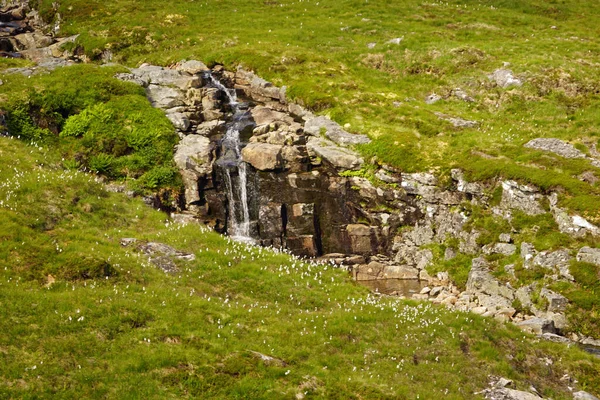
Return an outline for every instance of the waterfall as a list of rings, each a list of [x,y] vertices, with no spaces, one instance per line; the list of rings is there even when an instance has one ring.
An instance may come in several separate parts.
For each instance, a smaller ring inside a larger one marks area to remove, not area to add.
[[[237,101],[235,90],[226,87],[209,73],[205,76],[213,86],[226,94],[229,105],[233,112],[233,120],[221,142],[222,148],[222,155],[218,162],[222,170],[223,179],[227,190],[228,208],[227,234],[238,241],[252,242],[248,192],[247,164],[242,160],[241,149],[240,132],[247,124],[244,118],[246,112]]]

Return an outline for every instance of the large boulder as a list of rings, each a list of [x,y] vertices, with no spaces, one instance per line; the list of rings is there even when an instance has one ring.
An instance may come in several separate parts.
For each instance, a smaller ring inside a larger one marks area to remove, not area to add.
[[[155,84],[150,84],[147,88],[147,96],[154,107],[165,110],[185,105],[185,96],[183,91],[179,89]]]
[[[250,143],[242,149],[242,159],[251,165],[256,169],[262,171],[270,171],[282,168],[283,162],[281,153],[284,146],[265,143]]]
[[[307,120],[305,124],[304,129],[307,134],[320,137],[323,132],[327,138],[340,145],[346,146],[350,145],[365,144],[370,142],[370,140],[366,135],[352,134],[343,129],[335,122],[324,116],[317,116]]]
[[[320,159],[332,165],[334,168],[342,170],[359,170],[365,161],[356,153],[349,149],[342,148],[330,141],[325,139],[314,137],[310,137],[306,145],[309,156],[314,159]]]

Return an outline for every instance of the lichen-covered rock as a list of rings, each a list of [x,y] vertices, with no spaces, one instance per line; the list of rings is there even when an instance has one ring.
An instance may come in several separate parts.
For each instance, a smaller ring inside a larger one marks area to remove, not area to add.
[[[524,147],[553,153],[565,158],[585,158],[586,156],[584,153],[574,147],[574,146],[559,139],[551,138],[537,138],[530,141],[524,145]]]
[[[568,299],[565,297],[557,293],[546,288],[542,288],[540,295],[548,301],[547,311],[555,313],[561,313],[565,311],[567,307],[568,303]]]

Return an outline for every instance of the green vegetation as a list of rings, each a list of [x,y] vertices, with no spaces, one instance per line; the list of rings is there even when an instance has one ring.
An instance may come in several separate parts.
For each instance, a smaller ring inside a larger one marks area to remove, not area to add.
[[[470,398],[487,385],[489,374],[515,379],[518,388],[536,387],[546,398],[572,398],[561,378],[567,373],[579,381],[578,387],[600,394],[600,365],[594,357],[554,343],[537,343],[513,327],[474,315],[450,312],[440,307],[371,296],[351,282],[345,271],[304,263],[288,256],[231,242],[197,225],[176,226],[138,200],[107,192],[86,170],[125,183],[136,192],[161,191],[164,198],[176,198],[182,186],[171,156],[178,136],[162,112],[151,108],[141,87],[112,78],[123,67],[79,65],[28,78],[3,71],[32,65],[29,61],[0,59],[0,100],[11,133],[23,140],[0,137],[0,352],[0,398],[295,398],[299,394],[319,398]],[[98,63],[108,50],[115,61],[132,67],[144,62],[166,65],[189,58],[233,68],[240,64],[280,86],[287,85],[289,98],[374,140],[358,148],[366,160],[377,160],[409,172],[431,170],[446,182],[451,168],[463,168],[468,180],[515,179],[560,193],[560,205],[600,223],[600,184],[578,179],[583,172],[600,176],[600,170],[585,159],[569,160],[522,146],[534,137],[560,137],[590,156],[600,141],[599,3],[570,1],[473,0],[440,2],[363,0],[213,0],[165,3],[157,0],[36,0],[48,22],[61,14],[61,35],[82,34],[71,46]],[[560,232],[549,214],[531,217],[517,211],[510,222],[472,206],[470,228],[479,230],[478,246],[496,242],[500,233],[510,232],[515,244],[533,243],[539,251],[599,244],[590,236],[578,242]],[[551,288],[569,297],[571,330],[600,338],[599,273],[596,266],[575,262],[570,266],[577,283],[557,283]],[[128,237],[163,242],[195,255],[195,261],[175,261],[180,271],[168,276],[133,247],[120,247],[120,239]],[[448,271],[459,288],[465,286],[473,257],[461,254],[442,262],[445,247],[458,248],[456,237],[442,245],[430,246],[437,261],[428,272]],[[524,268],[517,253],[496,263],[495,277],[518,285],[544,281],[547,271],[540,267]],[[526,83],[502,90],[486,76],[505,63]],[[438,118],[437,112],[479,122],[478,127],[462,129]],[[345,174],[374,179],[374,166]],[[453,94],[459,86],[475,101],[466,101]],[[436,92],[443,99],[427,106],[425,97]],[[490,193],[492,205],[500,203],[500,189]],[[502,266],[514,263],[515,278],[507,275]]]
[[[145,206],[141,201],[105,191],[90,175],[64,169],[57,149],[36,147],[11,138],[0,138],[0,157],[14,161],[0,164],[0,327],[0,398],[294,398],[299,392],[311,398],[431,398],[439,396],[455,399],[476,398],[475,393],[486,386],[489,373],[514,379],[520,389],[532,384],[545,396],[560,399],[572,398],[560,378],[566,373],[578,379],[581,388],[600,388],[600,366],[592,356],[556,343],[534,343],[514,327],[473,315],[446,311],[442,306],[369,296],[367,290],[352,283],[347,272],[322,265],[307,264],[283,254],[230,241],[195,224],[184,226],[166,222],[164,215]],[[133,248],[119,245],[123,237],[162,242],[196,255],[195,261],[176,261],[179,273],[164,274]],[[260,354],[276,358],[263,362]]]
[[[147,100],[143,89],[134,84],[119,81],[112,76],[123,68],[113,67],[99,67],[91,65],[79,65],[60,69],[48,75],[37,75],[29,79],[19,74],[6,75],[4,85],[0,86],[0,99],[6,99],[5,106],[7,125],[12,135],[39,145],[57,148],[63,159],[63,165],[70,169],[89,170],[115,180],[137,179],[131,183],[133,188],[141,191],[151,189],[164,189],[175,198],[181,187],[180,178],[173,161],[173,149],[178,139],[173,127],[162,111],[153,108]]]

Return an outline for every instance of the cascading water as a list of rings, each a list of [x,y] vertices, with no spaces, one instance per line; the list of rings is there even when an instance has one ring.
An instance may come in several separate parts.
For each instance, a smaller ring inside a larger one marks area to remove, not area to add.
[[[229,89],[211,75],[207,73],[206,77],[214,87],[226,94],[229,105],[233,112],[233,120],[221,142],[222,148],[222,155],[217,163],[221,167],[223,179],[227,190],[228,208],[227,234],[235,240],[247,242],[252,242],[249,205],[247,164],[241,159],[241,148],[240,131],[249,124],[246,119],[246,111],[238,102],[234,89]]]

